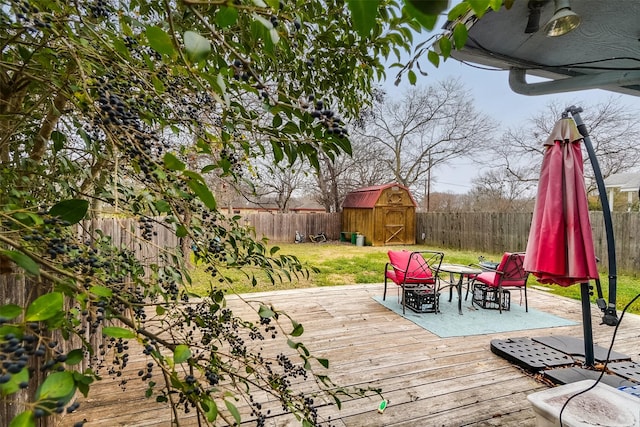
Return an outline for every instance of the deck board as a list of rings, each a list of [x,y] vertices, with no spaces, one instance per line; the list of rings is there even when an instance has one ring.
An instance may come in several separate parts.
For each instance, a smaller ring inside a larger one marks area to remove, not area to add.
[[[490,351],[490,340],[495,339],[557,335],[582,336],[582,325],[463,337],[441,338],[388,310],[373,300],[373,296],[382,294],[383,284],[372,284],[288,290],[245,295],[245,299],[270,303],[289,314],[304,326],[305,332],[301,339],[314,355],[330,359],[329,376],[342,386],[380,387],[390,403],[384,414],[377,414],[379,396],[343,398],[343,409],[339,411],[335,405],[318,403],[318,413],[332,420],[325,424],[338,427],[377,426],[535,426],[535,414],[525,396],[548,386]],[[95,383],[88,399],[81,399],[81,412],[62,417],[60,425],[66,427],[85,417],[87,426],[171,426],[171,414],[167,407],[144,398],[145,384],[137,378],[137,372],[147,360],[131,351],[132,357],[124,377],[132,378],[124,392],[113,380]],[[532,289],[528,292],[530,307],[579,322],[582,316],[580,302]],[[628,354],[635,362],[640,360],[637,338],[640,334],[640,316],[626,314],[618,332],[614,350]],[[604,347],[609,346],[615,328],[600,325],[600,312],[594,305],[592,312],[594,343]],[[280,404],[273,399],[264,404],[275,415],[267,420],[267,426],[299,426],[291,415],[281,414]],[[233,295],[227,301],[237,314],[250,314],[253,309]],[[195,426],[198,422],[194,418],[183,420],[182,426]],[[279,350],[268,342],[264,342],[264,352]],[[302,389],[313,389],[312,382],[295,384]],[[247,407],[239,404],[241,412],[246,413]],[[387,297],[396,298],[395,290]],[[247,426],[255,424],[248,420]]]

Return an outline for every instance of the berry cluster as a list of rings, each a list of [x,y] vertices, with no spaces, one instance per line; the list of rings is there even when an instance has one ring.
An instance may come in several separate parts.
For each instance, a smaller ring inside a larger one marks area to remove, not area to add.
[[[314,119],[318,119],[325,127],[327,129],[327,133],[335,135],[339,137],[344,137],[348,136],[348,132],[344,127],[344,122],[330,109],[325,108],[324,102],[321,100],[315,101],[314,95],[309,95],[308,99],[309,103],[302,103],[303,107],[309,108],[309,106],[315,102],[314,107],[310,112],[310,114]]]
[[[89,7],[90,16],[93,18],[107,18],[112,12],[111,8],[107,1],[103,0],[95,0]]]
[[[26,0],[13,0],[11,1],[15,14],[16,20],[23,23],[27,27],[33,30],[38,29],[52,29],[52,18],[50,14],[41,12],[38,7],[31,4]]]
[[[154,225],[152,219],[145,217],[140,218],[140,223],[139,227],[141,231],[141,236],[144,240],[149,241],[153,240],[153,236],[157,236],[157,232],[154,229]]]
[[[234,80],[241,80],[248,83],[252,76],[250,71],[241,60],[235,59],[232,64],[233,76]]]
[[[243,173],[243,160],[241,156],[231,148],[227,146],[220,150],[217,165],[221,171],[221,176],[227,176],[231,175],[236,181],[242,177]],[[233,137],[239,138],[239,133],[235,133]]]
[[[109,369],[109,374],[118,377],[122,376],[122,372],[126,367],[128,363],[129,359],[129,355],[128,351],[129,349],[128,342],[120,338],[116,339],[110,337],[107,346],[107,350],[112,350],[113,354],[112,365]]]
[[[161,156],[166,144],[161,142],[154,131],[149,130],[142,122],[137,105],[144,105],[153,110],[155,104],[147,102],[132,95],[129,99],[124,99],[121,94],[127,93],[131,94],[139,92],[132,90],[133,80],[124,81],[114,75],[108,74],[103,77],[98,77],[96,89],[98,96],[97,105],[99,113],[94,120],[95,130],[93,134],[99,137],[99,129],[103,129],[105,135],[109,134],[122,152],[136,165],[148,181],[155,181],[153,173],[156,169],[156,159]],[[112,80],[118,82],[112,84]]]
[[[11,379],[12,375],[20,373],[28,364],[29,358],[29,353],[25,350],[24,341],[19,339],[13,334],[6,334],[3,341],[0,345],[0,360],[2,363],[0,371],[0,384],[8,383]],[[19,387],[24,388],[28,387],[28,383],[22,383]],[[44,349],[38,351],[44,353]]]
[[[139,370],[138,372],[138,376],[142,378],[140,379],[143,381],[149,380],[153,377],[152,376],[154,364],[153,362],[148,362],[146,366],[146,370]]]
[[[38,322],[28,322],[22,336],[18,336],[12,332],[0,337],[0,385],[8,383],[13,377],[29,367],[29,362],[33,358],[41,362],[40,371],[45,372],[53,370],[58,371],[65,371],[63,364],[67,359],[67,354],[57,350],[58,342],[54,340],[47,341],[42,335],[47,333]],[[45,405],[36,407],[33,415],[38,418],[54,413],[62,413],[65,409],[66,401],[62,399],[55,402],[49,402]],[[67,412],[74,412],[80,405],[76,402],[66,408]],[[19,384],[20,389],[25,389],[30,385],[26,380]],[[9,323],[4,319],[0,319],[0,326]]]

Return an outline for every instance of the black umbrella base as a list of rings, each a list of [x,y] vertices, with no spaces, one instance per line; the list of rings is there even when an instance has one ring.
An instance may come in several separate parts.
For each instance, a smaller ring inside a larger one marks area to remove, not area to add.
[[[601,371],[584,368],[584,340],[567,336],[548,336],[548,337],[497,339],[491,341],[491,352],[532,373],[540,374],[555,384],[567,384],[588,379],[596,379],[600,377]],[[602,382],[615,388],[638,386],[637,380],[640,376],[640,366],[632,361],[630,357],[624,354],[612,351],[607,366],[608,372],[603,375]],[[594,345],[594,357],[597,362],[604,363],[607,358],[608,349]]]
[[[548,336],[544,337],[533,337],[532,340],[574,357],[578,357],[584,360],[585,356],[585,347],[584,340],[568,336]],[[594,344],[594,359],[598,362],[603,363],[607,360],[608,348],[604,348]],[[613,351],[611,351],[611,355],[609,357],[609,361],[629,361],[631,360],[630,356]]]
[[[544,377],[559,385],[568,384],[589,379],[592,380],[596,380],[600,377],[601,371],[586,369],[578,367],[569,367],[565,368],[547,370],[543,372]],[[605,384],[615,388],[626,387],[632,387],[638,385],[638,384],[616,375],[605,373],[600,381]]]

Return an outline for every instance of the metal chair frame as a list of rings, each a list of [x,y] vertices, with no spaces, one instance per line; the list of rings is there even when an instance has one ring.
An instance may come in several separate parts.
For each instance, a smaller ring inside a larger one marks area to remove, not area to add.
[[[525,309],[528,313],[527,286],[527,281],[529,276],[529,272],[525,271],[523,265],[525,252],[508,253],[508,252],[503,255],[503,258],[497,268],[493,269],[482,266],[486,272],[492,272],[496,273],[497,284],[488,282],[482,279],[482,274],[477,275],[474,279],[474,287],[477,280],[487,286],[497,288],[498,294],[498,304],[500,312],[502,312],[502,302],[504,297],[503,290],[519,290],[521,294],[520,305],[522,302],[522,292],[524,289]]]
[[[408,255],[406,264],[400,265],[394,265],[391,261],[386,263],[385,268],[383,301],[386,297],[388,280],[392,280],[398,287],[399,297],[401,291],[401,301],[404,315],[406,312],[406,291],[423,290],[429,292],[433,292],[435,298],[434,309],[429,311],[438,312],[438,295],[439,297],[438,274],[440,265],[444,256],[444,252],[432,251],[427,250],[425,251],[415,251],[411,252],[407,251]],[[390,251],[389,255],[391,260],[391,252],[402,252],[400,251]]]

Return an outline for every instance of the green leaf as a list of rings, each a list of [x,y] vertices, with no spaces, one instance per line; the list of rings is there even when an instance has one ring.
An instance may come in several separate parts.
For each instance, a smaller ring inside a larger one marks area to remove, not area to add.
[[[34,214],[30,212],[17,212],[13,214],[13,218],[25,225],[30,226],[36,225],[40,225],[44,223],[43,218],[38,215]]]
[[[61,372],[55,372],[47,376],[36,392],[36,399],[41,400],[51,400],[65,398],[75,393],[76,387],[72,372],[68,371]]]
[[[188,360],[191,356],[191,352],[189,346],[182,344],[181,344],[177,346],[176,347],[174,351],[174,359],[175,363],[182,363]]]
[[[8,304],[0,306],[0,318],[7,320],[14,319],[22,313],[22,307],[15,304]]]
[[[480,18],[484,15],[489,8],[490,6],[491,0],[467,0],[467,1],[471,6],[472,9],[477,17]]]
[[[175,50],[172,41],[171,37],[165,31],[159,27],[155,26],[149,26],[146,30],[146,35],[150,46],[158,53],[167,55],[171,57],[175,55]]]
[[[156,200],[154,203],[155,206],[158,211],[158,212],[165,213],[170,213],[171,211],[171,206],[167,201],[163,200]]]
[[[403,11],[404,14],[413,17],[420,25],[429,30],[433,30],[437,21],[438,15],[430,15],[420,12],[412,3],[406,2]]]
[[[35,418],[33,413],[31,410],[27,410],[17,415],[17,416],[12,419],[8,426],[9,427],[35,427]]]
[[[445,59],[449,57],[450,56],[451,48],[451,41],[446,37],[441,37],[438,42],[438,45],[441,52],[441,54]]]
[[[209,209],[214,210],[216,209],[217,205],[215,198],[209,189],[206,185],[198,181],[193,180],[189,180],[188,185],[200,199]]]
[[[175,156],[171,153],[166,153],[163,158],[164,165],[170,170],[181,171],[185,170],[186,166],[186,165]]]
[[[4,384],[0,384],[0,396],[7,396],[15,393],[20,390],[20,383],[27,382],[29,381],[29,376],[28,367],[26,367],[16,374],[12,375],[10,380]]]
[[[75,365],[83,361],[84,357],[82,349],[74,349],[67,354],[67,358],[64,362],[68,365]]]
[[[440,61],[440,57],[435,51],[429,50],[427,56],[428,54],[428,60],[437,68],[439,65]]]
[[[280,146],[280,142],[273,140],[271,140],[271,148],[273,152],[273,159],[274,157],[276,163],[279,163],[283,158],[284,160],[284,154],[282,151],[282,147]]]
[[[324,358],[317,358],[317,360],[324,368],[328,369],[329,367],[329,360]]]
[[[416,9],[425,15],[436,16],[443,12],[448,8],[449,4],[449,0],[406,0],[406,2],[412,5]]]
[[[186,227],[183,225],[179,225],[176,229],[176,236],[180,238],[186,237],[188,235],[188,231]]]
[[[463,48],[467,40],[468,32],[465,24],[461,23],[457,23],[454,29],[453,35],[455,47],[459,50]]]
[[[452,21],[454,21],[460,17],[467,14],[467,13],[470,9],[469,3],[463,2],[456,5],[449,11],[448,15],[448,19]]]
[[[278,43],[280,39],[279,33],[278,32],[275,28],[271,28],[269,31],[269,32],[271,39],[271,40],[274,45]]]
[[[208,397],[205,397],[202,403],[203,404],[203,408],[205,412],[206,417],[208,422],[213,422],[216,420],[218,413],[218,409],[216,404],[213,400]]]
[[[211,45],[209,40],[197,33],[192,31],[185,31],[184,36],[185,49],[189,59],[194,62],[198,62],[204,60],[210,54],[211,50]]]
[[[36,262],[26,255],[21,252],[13,251],[0,251],[0,254],[5,255],[11,259],[11,261],[15,262],[18,266],[28,273],[32,275],[36,276],[40,274],[40,268]]]
[[[304,331],[304,329],[302,325],[294,321],[292,321],[292,323],[294,327],[293,331],[290,334],[291,336],[298,337],[302,335]]]
[[[348,6],[351,13],[351,17],[353,22],[353,26],[360,36],[364,38],[368,37],[372,29],[375,25],[379,2],[379,0],[347,0]]]
[[[105,327],[102,329],[102,333],[107,336],[115,338],[134,338],[136,335],[131,330],[120,327],[111,326],[109,327]]]
[[[57,315],[63,311],[63,295],[59,292],[52,292],[39,297],[30,304],[26,311],[25,320],[29,322],[47,320]]]
[[[85,216],[89,207],[89,203],[87,200],[77,199],[71,199],[62,201],[56,204],[50,209],[49,214],[53,216],[58,217],[62,220],[69,222],[71,224],[75,224],[81,221]]]
[[[236,8],[230,7],[222,6],[218,11],[215,17],[215,24],[222,28],[228,27],[236,23],[238,16],[238,12]]]
[[[409,70],[407,75],[408,77],[409,82],[411,85],[415,85],[417,80],[417,78],[416,74],[413,70]]]
[[[112,296],[113,295],[113,291],[111,289],[104,286],[95,285],[90,287],[89,292],[97,296],[108,298]]]
[[[63,149],[64,148],[64,144],[66,141],[66,135],[58,131],[53,131],[51,135],[51,140],[52,140],[54,144],[53,145],[55,151],[59,151]]]
[[[241,424],[241,419],[240,414],[236,406],[231,402],[225,399],[225,404],[227,408],[227,410],[231,413],[235,420],[237,426]]]
[[[268,307],[264,305],[261,305],[259,309],[258,313],[261,318],[271,318],[275,316],[275,312],[273,311]]]

